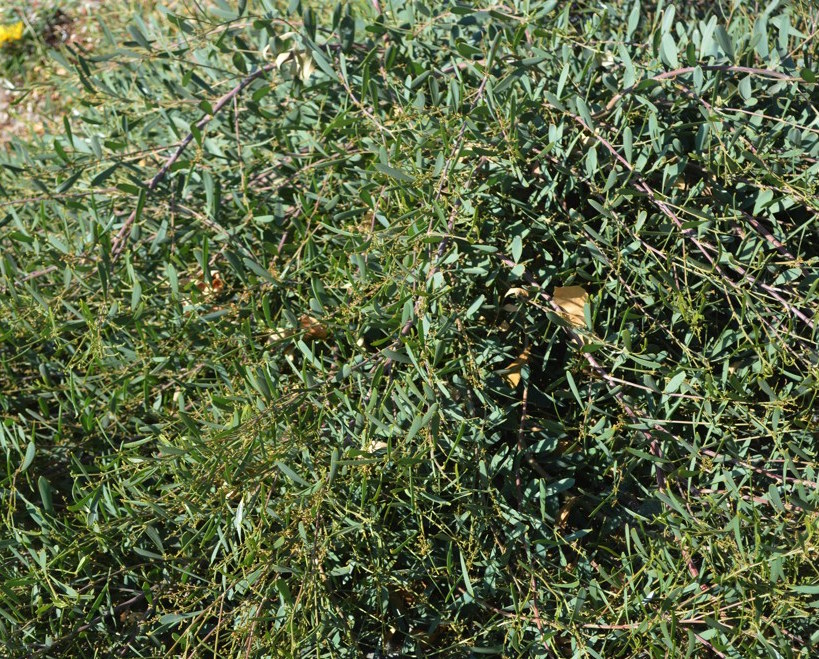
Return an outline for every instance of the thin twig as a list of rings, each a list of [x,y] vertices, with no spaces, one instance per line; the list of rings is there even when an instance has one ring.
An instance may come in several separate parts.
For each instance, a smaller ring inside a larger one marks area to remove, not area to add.
[[[767,240],[771,245],[775,247],[780,254],[790,259],[795,261],[796,257],[792,254],[782,242],[777,239],[767,227],[762,224],[759,220],[748,213],[740,209],[747,222],[753,227],[756,232]]]
[[[56,194],[49,194],[30,197],[26,197],[13,199],[0,203],[0,210],[12,206],[16,206],[47,201],[52,201],[66,199],[80,198],[98,194],[112,194],[120,191],[116,188],[99,188],[94,190],[82,191],[75,191]]]
[[[694,635],[700,643],[704,645],[720,659],[728,659],[726,655],[722,653],[715,648],[712,643],[701,636],[701,635],[694,633]]]
[[[643,625],[643,621],[638,622],[617,624],[600,624],[590,623],[581,625],[584,629],[599,630],[630,630],[635,629]],[[702,625],[707,624],[706,620],[698,618],[688,618],[674,621],[676,625],[688,626],[697,625]],[[670,619],[670,617],[665,619]]]

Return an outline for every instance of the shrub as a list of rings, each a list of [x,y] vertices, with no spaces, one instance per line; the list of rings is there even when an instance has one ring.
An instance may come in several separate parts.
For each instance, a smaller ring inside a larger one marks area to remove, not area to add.
[[[72,75],[59,81],[70,103],[61,134],[8,145],[0,175],[2,447],[6,457],[0,634],[12,656],[236,656],[814,656],[817,618],[817,298],[819,130],[812,18],[796,7],[737,2],[729,12],[701,3],[514,2],[509,5],[394,0],[322,10],[263,1],[139,15],[91,52],[69,44],[50,54]]]

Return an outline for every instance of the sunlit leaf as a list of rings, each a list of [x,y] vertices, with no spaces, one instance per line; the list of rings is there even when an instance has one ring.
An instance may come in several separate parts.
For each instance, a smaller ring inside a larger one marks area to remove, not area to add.
[[[553,294],[553,301],[559,308],[563,317],[569,322],[576,327],[586,327],[584,308],[588,301],[588,293],[580,286],[573,285],[565,287],[555,287]]]

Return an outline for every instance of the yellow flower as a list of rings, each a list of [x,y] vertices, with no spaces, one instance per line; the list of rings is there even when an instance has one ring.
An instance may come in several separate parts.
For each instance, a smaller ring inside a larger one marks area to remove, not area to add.
[[[20,40],[23,34],[24,26],[23,21],[18,22],[10,25],[0,25],[0,45],[6,42],[11,42]]]

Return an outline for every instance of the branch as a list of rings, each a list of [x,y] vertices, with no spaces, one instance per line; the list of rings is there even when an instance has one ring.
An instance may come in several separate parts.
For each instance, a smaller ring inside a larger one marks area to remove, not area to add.
[[[276,63],[269,63],[248,75],[237,85],[219,99],[213,107],[213,114],[207,114],[197,122],[196,127],[200,131],[207,126],[217,113],[255,80],[276,67]],[[165,177],[169,170],[180,157],[184,151],[194,139],[194,133],[190,132],[185,138],[178,143],[175,150],[162,167],[147,184],[147,191],[152,192]],[[123,250],[128,236],[137,214],[137,208],[134,208],[119,231],[112,245],[112,253],[111,266],[115,264]]]
[[[73,639],[77,636],[91,629],[101,622],[108,616],[116,616],[120,613],[129,609],[146,599],[146,593],[140,592],[126,601],[114,607],[110,613],[101,614],[97,616],[89,622],[78,627],[71,632],[54,640],[51,644],[47,646],[43,645],[33,652],[33,656],[40,656],[48,652],[52,652],[59,646],[61,646]]]
[[[597,118],[606,114],[612,110],[620,99],[636,90],[639,85],[647,80],[653,80],[658,81],[672,79],[692,72],[697,68],[706,71],[716,71],[754,74],[789,81],[800,81],[801,79],[776,71],[750,67],[727,65],[701,65],[697,67],[685,67],[665,72],[646,78],[616,94],[606,105],[604,109],[592,116]]]
[[[683,223],[679,217],[665,201],[659,198],[640,173],[635,170],[632,166],[615,148],[610,142],[591,127],[581,117],[570,112],[565,113],[589,133],[607,149],[614,159],[625,167],[635,178],[635,185],[646,194],[649,200],[672,221],[682,234],[686,238],[695,246],[708,262],[716,273],[734,290],[740,289],[727,275],[712,255],[710,251],[715,251],[713,247],[707,246],[700,241],[693,230],[684,228]],[[753,285],[759,287],[780,303],[788,312],[798,318],[814,332],[815,328],[813,320],[783,298],[775,288],[760,281],[751,275],[738,263],[733,263],[732,267],[744,279]],[[730,67],[731,69],[754,70],[746,67]]]
[[[658,460],[654,466],[658,492],[665,492],[667,488],[666,472],[661,462],[665,459],[659,439],[650,428],[638,430],[649,443],[650,453]],[[648,417],[643,411],[632,406],[625,398],[621,390],[614,387],[611,393],[620,405],[623,410],[635,425],[642,423],[642,419]],[[607,383],[612,384],[615,380],[590,352],[584,352],[583,356],[593,371]],[[537,295],[543,297],[558,314],[562,310],[545,291],[543,287],[528,271],[524,270],[523,276],[526,281],[537,288]],[[691,577],[697,581],[700,577],[700,572],[687,550],[683,546],[682,553]],[[580,349],[583,345],[583,338],[571,327],[562,326],[570,341]],[[500,255],[500,261],[511,268],[516,265],[514,261],[506,256]],[[700,589],[704,591],[709,588],[704,584],[700,584]],[[653,430],[664,432],[663,428],[654,426]]]

